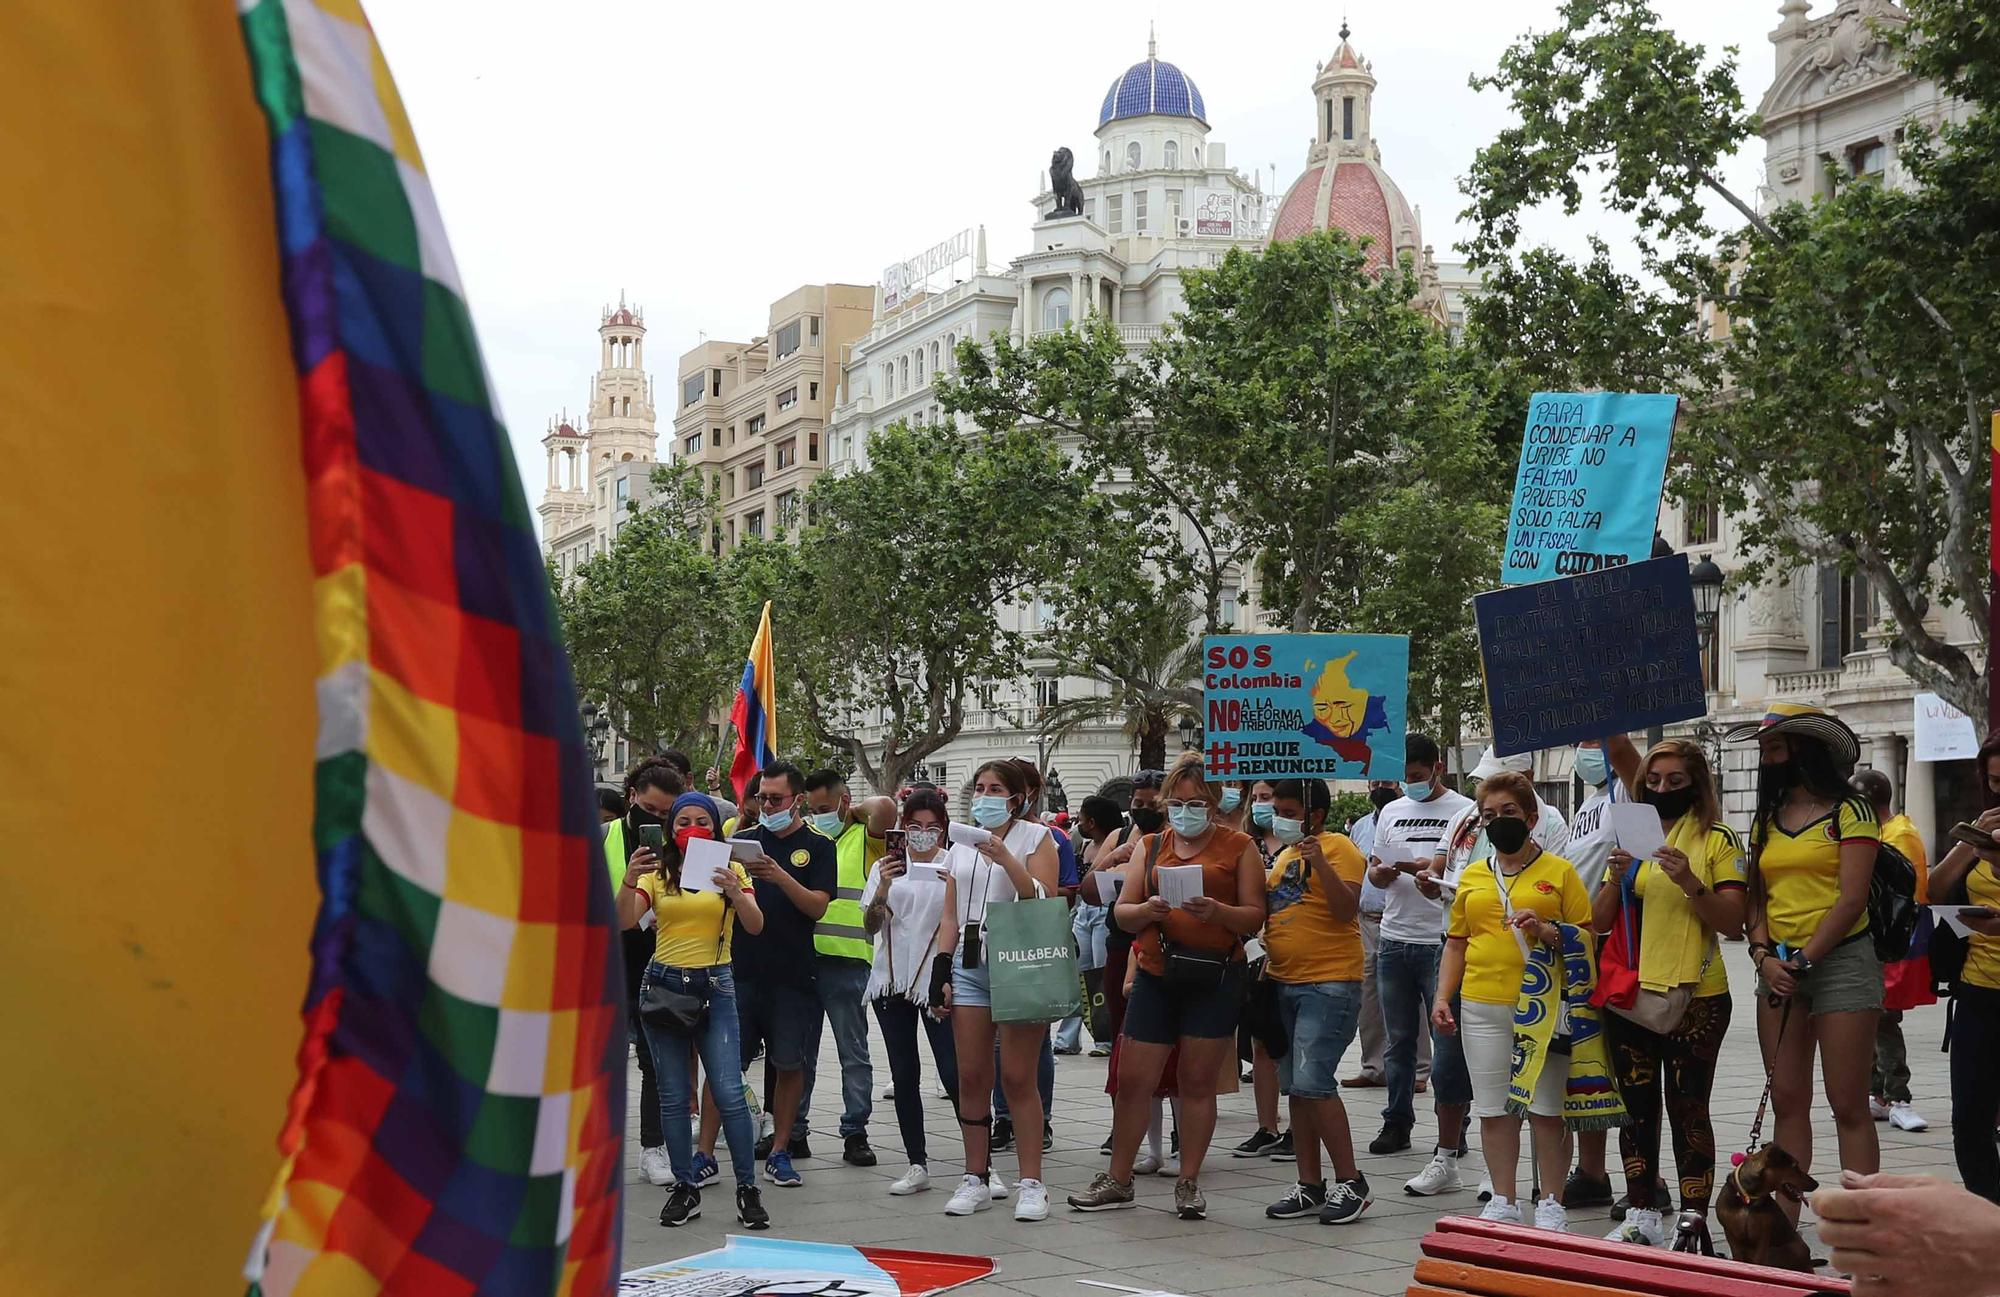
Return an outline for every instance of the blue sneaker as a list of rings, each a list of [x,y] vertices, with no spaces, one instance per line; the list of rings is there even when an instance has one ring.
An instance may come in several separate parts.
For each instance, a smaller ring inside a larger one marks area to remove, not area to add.
[[[693,1159],[693,1168],[696,1186],[704,1186],[719,1179],[719,1165],[717,1159],[706,1154],[696,1153]]]
[[[776,1150],[766,1162],[766,1175],[771,1182],[780,1187],[799,1187],[802,1183],[802,1179],[794,1168],[790,1153],[785,1150]]]

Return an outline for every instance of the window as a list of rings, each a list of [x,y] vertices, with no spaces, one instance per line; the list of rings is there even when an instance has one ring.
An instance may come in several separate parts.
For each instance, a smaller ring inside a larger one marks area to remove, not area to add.
[[[1107,232],[1113,234],[1123,233],[1123,195],[1112,194],[1106,197]]]
[[[718,368],[710,370],[711,384],[711,396],[719,398],[722,393],[722,381],[723,371]]]
[[[813,382],[809,384],[808,400],[815,401],[819,400],[819,383]]]
[[[821,321],[819,316],[809,316],[808,319],[810,343],[817,348],[819,342]]]
[[[721,444],[728,445],[733,445],[736,439],[736,426],[732,424],[726,428],[726,440]]]
[[[895,377],[893,362],[883,366],[883,383],[882,394],[885,400],[894,397]]]
[[[816,432],[808,434],[808,462],[819,462],[819,437]]]
[[[760,510],[750,514],[747,518],[745,524],[745,530],[747,537],[762,538],[765,534],[765,513]]]
[[[1859,574],[1844,576],[1836,565],[1827,564],[1819,567],[1820,603],[1819,639],[1817,668],[1822,669],[1840,669],[1847,655],[1862,651],[1866,647],[1865,636],[1873,625],[1873,594],[1866,577]]]
[[[1220,591],[1219,608],[1219,618],[1222,625],[1228,627],[1238,626],[1239,610],[1239,590],[1234,587],[1225,587]]]
[[[925,364],[923,351],[920,347],[915,354],[915,380],[918,387],[922,387],[925,382]]]
[[[704,380],[702,374],[696,374],[685,378],[683,384],[684,406],[691,405],[699,402],[703,396]]]
[[[797,444],[795,439],[780,443],[776,451],[776,470],[782,470],[796,463],[797,455]]]
[[[607,396],[606,409],[606,415],[609,416],[616,414],[616,405],[615,398]]]
[[[631,414],[631,399],[628,395],[627,397],[622,398],[622,405],[621,414],[628,416]]]
[[[947,365],[955,371],[956,367],[956,340],[955,333],[948,333],[945,342],[945,350]]]
[[[1167,189],[1165,195],[1168,221],[1167,232],[1173,234],[1179,231],[1183,207],[1183,191],[1179,189]]]
[[[900,393],[907,394],[910,384],[910,371],[909,358],[906,356],[900,359]]]
[[[1343,97],[1342,110],[1342,140],[1353,140],[1355,136],[1355,100],[1353,96]]]
[[[1888,150],[1885,144],[1878,140],[1856,146],[1849,151],[1850,173],[1859,178],[1878,181],[1885,175],[1888,162]]]
[[[788,410],[798,405],[798,387],[794,385],[780,393],[777,398],[777,410],[782,411]]]
[[[1142,160],[1142,151],[1140,143],[1136,142],[1128,143],[1126,157],[1126,170],[1136,170],[1140,168]]]
[[[621,477],[616,480],[615,487],[615,497],[617,501],[624,502],[630,499],[630,477]]]
[[[1717,542],[1720,537],[1720,515],[1719,502],[1712,498],[1691,500],[1686,504],[1684,514],[1685,544],[1692,546]]]
[[[1068,326],[1071,318],[1071,295],[1067,288],[1058,286],[1047,290],[1043,298],[1042,327],[1044,331],[1058,330]]]
[[[915,425],[920,426],[924,425],[926,421],[926,411],[921,409],[913,415],[913,421]]]
[[[941,371],[940,360],[940,343],[934,340],[930,345],[930,351],[931,369],[934,376]]]
[[[723,493],[724,499],[734,498],[736,491],[736,471],[732,469],[726,474]]]
[[[781,327],[776,334],[776,357],[781,360],[800,350],[801,323],[796,320]]]
[[[1163,150],[1163,167],[1169,170],[1179,169],[1179,146],[1177,141],[1170,140],[1165,143]]]
[[[1103,173],[1107,174],[1111,171],[1112,165],[1112,157],[1110,149],[1106,149],[1103,156]]]
[[[692,456],[700,453],[703,442],[702,434],[696,433],[691,435],[685,440],[684,447],[686,455]]]
[[[759,414],[749,418],[746,424],[746,435],[754,437],[762,434],[766,424],[766,415]]]
[[[796,520],[798,492],[788,491],[777,496],[775,503],[775,514],[778,527],[788,528],[795,524]]]
[[[1148,230],[1148,190],[1139,190],[1134,192],[1134,232],[1143,233]]]
[[[746,493],[762,487],[765,476],[765,465],[759,461],[745,466],[744,473],[744,489]]]
[[[1037,675],[1033,681],[1035,704],[1038,712],[1045,711],[1056,706],[1061,701],[1060,678],[1055,676],[1047,676]]]

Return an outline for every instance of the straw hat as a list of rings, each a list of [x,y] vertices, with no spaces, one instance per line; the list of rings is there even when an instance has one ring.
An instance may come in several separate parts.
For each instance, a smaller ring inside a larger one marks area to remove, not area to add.
[[[1737,724],[1728,730],[1725,737],[1730,742],[1753,741],[1768,733],[1794,734],[1827,746],[1837,766],[1851,766],[1858,761],[1860,754],[1859,740],[1850,727],[1830,711],[1812,705],[1775,703],[1760,721]]]

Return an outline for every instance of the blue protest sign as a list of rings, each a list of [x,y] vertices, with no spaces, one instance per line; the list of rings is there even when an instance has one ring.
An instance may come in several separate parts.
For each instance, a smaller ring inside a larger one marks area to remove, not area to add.
[[[1510,755],[1698,717],[1706,713],[1706,697],[1687,556],[1677,554],[1594,573],[1478,594],[1473,598],[1495,754]]]
[[[1645,561],[1650,555],[1678,402],[1674,395],[1601,393],[1591,394],[1536,393],[1530,402],[1501,577],[1503,585],[1522,584]]]
[[[1266,778],[1401,779],[1404,768],[1409,644],[1407,636],[1328,634],[1209,636],[1204,641],[1205,746],[1209,779],[1223,781]]]

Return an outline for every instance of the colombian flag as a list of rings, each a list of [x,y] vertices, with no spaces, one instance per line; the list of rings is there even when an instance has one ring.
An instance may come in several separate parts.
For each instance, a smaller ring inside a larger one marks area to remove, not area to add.
[[[743,797],[752,774],[776,760],[776,741],[775,680],[772,647],[770,604],[767,600],[744,668],[731,715],[731,722],[737,734],[737,744],[730,768],[730,778],[740,801]]]

